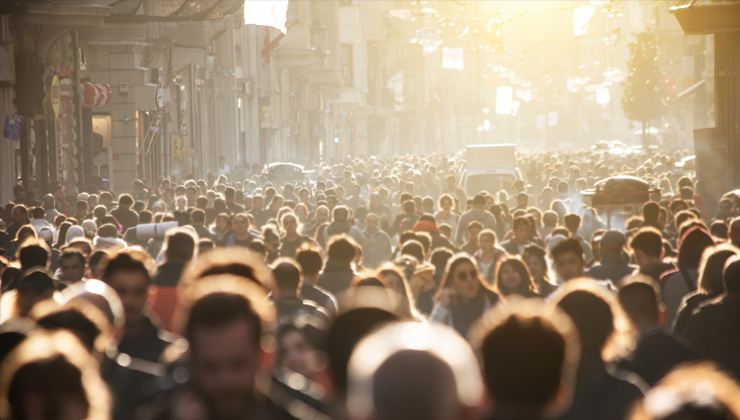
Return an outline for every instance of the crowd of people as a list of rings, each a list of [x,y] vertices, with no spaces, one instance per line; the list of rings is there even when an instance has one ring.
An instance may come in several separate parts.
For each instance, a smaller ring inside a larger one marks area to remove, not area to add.
[[[318,164],[299,180],[276,181],[258,168],[235,175],[227,168],[202,180],[135,180],[129,193],[117,195],[93,185],[72,196],[57,182],[39,202],[19,184],[0,221],[0,420],[50,419],[170,419],[175,420],[236,419],[441,420],[461,419],[668,420],[740,419],[740,197],[732,191],[716,198],[703,180],[675,165],[687,152],[618,155],[595,151],[565,153],[517,153],[517,166],[523,178],[488,186],[486,191],[463,191],[465,160],[459,155],[373,157]],[[657,189],[644,204],[615,210],[610,221],[581,192],[616,174],[641,178]]]

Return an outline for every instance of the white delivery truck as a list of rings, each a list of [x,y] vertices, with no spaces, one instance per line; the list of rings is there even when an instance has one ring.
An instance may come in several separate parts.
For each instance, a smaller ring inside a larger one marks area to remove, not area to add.
[[[516,148],[515,144],[481,144],[479,145],[467,145],[466,150],[466,169],[460,180],[460,188],[464,190],[469,198],[484,190],[494,195],[503,189],[509,192],[513,181],[523,178],[516,167],[516,160],[515,156]]]

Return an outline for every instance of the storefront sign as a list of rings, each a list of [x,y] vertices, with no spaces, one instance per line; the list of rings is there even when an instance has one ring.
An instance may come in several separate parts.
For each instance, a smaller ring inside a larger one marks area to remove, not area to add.
[[[182,140],[180,136],[176,134],[171,134],[172,140],[172,158],[175,159],[180,159],[181,155],[182,144]]]
[[[61,89],[60,82],[57,76],[55,75],[48,79],[46,89],[46,95],[44,104],[47,117],[52,120],[56,119],[59,113],[61,94]]]

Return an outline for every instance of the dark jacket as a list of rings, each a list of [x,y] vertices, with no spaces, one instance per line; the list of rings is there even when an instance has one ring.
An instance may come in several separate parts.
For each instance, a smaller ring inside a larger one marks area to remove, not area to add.
[[[598,355],[583,355],[578,370],[575,389],[571,406],[561,417],[562,420],[589,420],[593,419],[606,420],[625,420],[628,416],[634,402],[642,398],[644,385],[636,375],[616,370],[609,372],[601,359]]]
[[[122,231],[125,232],[130,228],[138,225],[138,214],[134,211],[130,209],[120,206],[115,209],[110,212],[110,213],[119,223],[122,227]]]
[[[688,322],[685,335],[687,345],[700,357],[717,363],[721,369],[726,370],[736,378],[740,378],[740,327],[740,299],[729,296],[724,296],[718,300],[705,305],[697,310]]]
[[[304,315],[309,315],[318,318],[329,326],[330,320],[330,315],[320,306],[316,302],[298,297],[285,297],[273,301],[277,311],[278,321],[278,325],[286,325],[290,324],[298,317]]]
[[[617,366],[621,369],[633,372],[639,375],[649,386],[653,386],[675,367],[682,363],[696,359],[695,354],[684,345],[674,338],[663,333],[660,326],[656,325],[652,328],[649,328],[641,332],[636,348],[629,359],[625,359],[618,362]]]
[[[598,280],[611,280],[612,283],[617,284],[622,278],[631,274],[635,271],[636,267],[627,264],[621,256],[607,256],[602,258],[600,264],[594,266],[585,273],[586,276]]]
[[[307,299],[315,302],[326,310],[329,315],[336,316],[338,311],[338,305],[335,298],[331,293],[320,287],[314,285],[309,281],[304,279],[300,291],[300,295],[303,299]]]
[[[323,272],[318,280],[318,285],[329,292],[336,296],[340,293],[348,289],[355,275],[355,274],[349,262],[329,258],[327,261]]]
[[[199,239],[208,239],[215,240],[214,236],[211,232],[206,226],[202,225],[193,225],[194,230],[195,230],[199,237]]]
[[[134,409],[145,402],[154,394],[159,376],[166,370],[160,359],[165,349],[180,338],[172,334],[159,330],[158,326],[147,316],[144,323],[136,333],[124,335],[118,347],[118,354],[117,361],[125,359],[132,361],[126,367],[113,361],[109,367],[104,373],[104,379],[110,388],[113,398],[113,420],[126,420],[134,418]],[[130,357],[120,357],[125,354]]]
[[[683,337],[685,334],[686,327],[689,321],[697,309],[705,303],[710,301],[718,297],[718,295],[710,295],[702,294],[696,291],[685,296],[676,316],[672,327],[671,334],[676,337]]]
[[[675,270],[676,268],[674,264],[668,263],[664,263],[660,263],[650,264],[640,267],[639,274],[644,274],[649,276],[653,278],[657,282],[659,282],[663,274],[668,271]]]
[[[519,246],[516,241],[512,238],[500,244],[500,247],[504,249],[509,255],[520,255]],[[523,246],[525,247],[530,243],[528,243]]]

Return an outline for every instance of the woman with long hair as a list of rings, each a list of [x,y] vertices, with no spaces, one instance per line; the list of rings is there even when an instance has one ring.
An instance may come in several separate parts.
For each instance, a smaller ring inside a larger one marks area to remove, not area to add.
[[[698,282],[698,290],[688,294],[683,299],[677,315],[675,321],[672,326],[672,335],[681,335],[693,313],[698,308],[701,303],[715,298],[725,292],[723,281],[723,270],[728,259],[740,253],[739,249],[729,244],[721,244],[716,246],[708,248],[704,251],[699,269]]]
[[[546,257],[548,253],[541,247],[534,245],[529,245],[523,250],[522,259],[525,263],[532,278],[536,293],[542,297],[546,297],[558,288],[550,282],[549,267]]]
[[[229,225],[229,215],[225,213],[221,213],[216,216],[215,220],[210,228],[211,233],[214,235],[214,242],[218,244],[223,244],[226,238],[230,234]]]
[[[432,322],[447,324],[464,336],[466,336],[469,329],[486,311],[498,303],[500,299],[498,295],[484,279],[480,274],[474,260],[467,254],[459,253],[449,260],[446,271],[439,288],[430,318]]]
[[[517,295],[527,298],[536,297],[535,288],[532,278],[524,262],[518,257],[512,256],[500,261],[496,270],[497,272],[494,288],[500,297],[507,297],[513,295]]]

